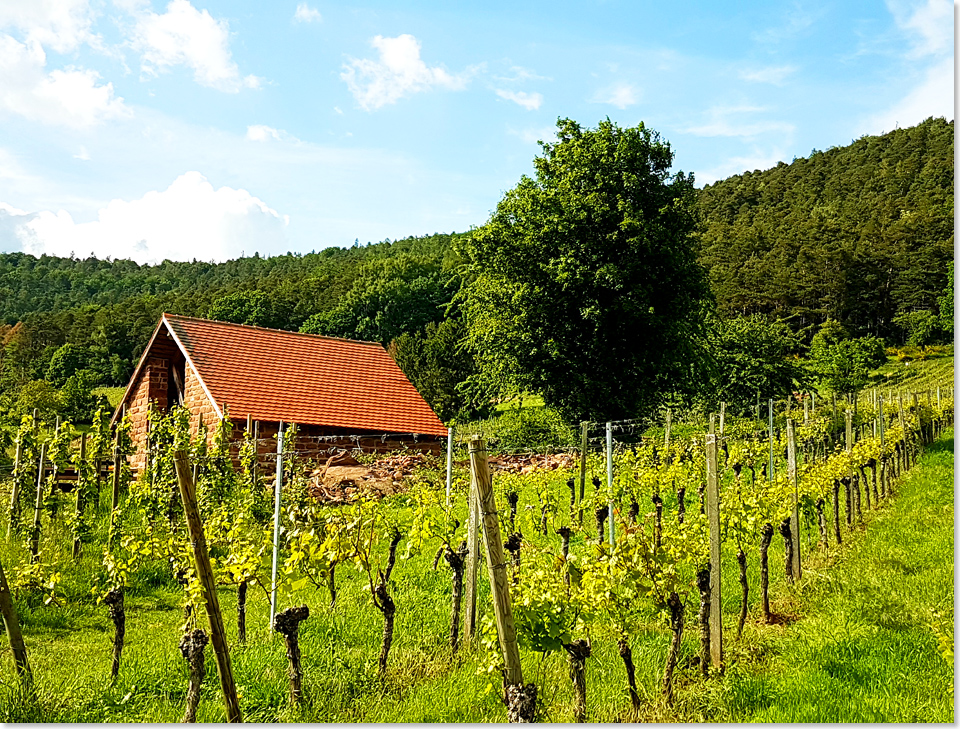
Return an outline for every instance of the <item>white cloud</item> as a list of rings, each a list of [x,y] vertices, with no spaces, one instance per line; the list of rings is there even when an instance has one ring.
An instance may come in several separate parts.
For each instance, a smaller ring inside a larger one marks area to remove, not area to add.
[[[188,0],[171,0],[164,14],[158,14],[148,11],[139,15],[133,33],[132,45],[141,55],[141,70],[150,77],[174,66],[185,65],[193,69],[195,78],[199,84],[234,94],[242,88],[259,88],[261,80],[251,74],[241,78],[237,64],[233,61],[229,46],[229,28],[227,22],[214,19],[207,10],[196,10]]]
[[[947,0],[927,0],[923,2],[915,2],[904,0],[888,0],[887,5],[898,27],[912,37],[914,45],[909,55],[914,58],[942,53],[953,50],[953,4]]]
[[[250,141],[264,142],[273,139],[278,141],[281,139],[279,130],[273,128],[265,125],[251,125],[247,127],[246,139]]]
[[[340,76],[362,108],[368,111],[393,103],[406,96],[435,88],[458,90],[465,88],[467,79],[465,75],[452,75],[439,66],[428,67],[420,57],[421,43],[413,36],[406,33],[394,38],[388,38],[378,35],[371,40],[371,44],[379,53],[379,60],[359,59],[350,59]]]
[[[0,249],[19,248],[34,255],[47,254],[65,256],[73,253],[83,257],[91,252],[98,257],[131,258],[141,263],[156,262],[164,260],[227,260],[245,252],[279,250],[285,243],[285,230],[289,220],[245,190],[222,187],[216,190],[200,172],[189,172],[179,176],[166,191],[153,191],[134,201],[114,200],[101,209],[95,222],[76,223],[68,211],[28,213],[0,203]]]
[[[769,67],[751,70],[744,70],[739,74],[741,79],[748,81],[777,85],[781,85],[787,77],[796,72],[797,66],[778,66],[776,67]]]
[[[886,110],[873,116],[867,123],[867,128],[873,133],[889,132],[898,127],[906,127],[918,124],[928,117],[943,117],[948,120],[954,119],[954,62],[951,55],[932,65],[926,70],[923,81],[918,84],[902,99]]]
[[[824,13],[823,9],[813,12],[808,9],[802,8],[799,3],[794,3],[794,7],[786,12],[786,16],[781,24],[754,33],[753,37],[757,42],[775,45],[800,35],[814,24]]]
[[[310,8],[306,2],[300,2],[297,6],[294,16],[294,19],[299,22],[320,22],[322,17],[319,11],[313,8]]]
[[[549,77],[541,76],[529,69],[519,66],[513,66],[509,69],[512,75],[508,76],[494,76],[493,78],[498,81],[508,83],[536,80],[553,80]]]
[[[93,13],[88,0],[3,0],[0,4],[0,28],[19,30],[26,42],[35,42],[60,53],[65,53],[75,50],[83,43],[99,44],[99,39],[91,33]]]
[[[73,155],[74,158],[83,161],[89,161],[91,158],[88,151],[84,145],[81,145],[78,152]]]
[[[528,110],[537,110],[541,105],[544,97],[539,93],[515,92],[507,90],[497,89],[496,94],[500,97],[513,102],[523,107]]]
[[[617,83],[599,90],[594,96],[592,100],[595,103],[600,103],[609,104],[623,110],[638,103],[640,99],[640,90],[634,86],[626,83]]]
[[[865,124],[872,133],[888,132],[895,128],[914,125],[931,116],[954,119],[954,96],[953,7],[947,0],[927,0],[923,2],[907,2],[903,0],[888,0],[888,7],[894,17],[894,22],[911,40],[912,46],[903,56],[905,67],[902,78],[911,80],[906,95],[887,109],[872,116]]]
[[[708,121],[704,124],[688,127],[682,130],[686,133],[706,137],[752,137],[772,132],[776,132],[787,135],[792,135],[795,130],[795,125],[786,122],[774,121],[750,121],[743,119],[743,115],[760,113],[766,111],[764,107],[744,106],[714,107],[707,111]]]
[[[70,67],[46,72],[46,55],[38,41],[20,42],[8,35],[0,34],[0,110],[43,123],[77,128],[88,127],[107,119],[127,117],[132,114],[121,98],[115,97],[112,83],[98,84],[99,76],[95,71]]]

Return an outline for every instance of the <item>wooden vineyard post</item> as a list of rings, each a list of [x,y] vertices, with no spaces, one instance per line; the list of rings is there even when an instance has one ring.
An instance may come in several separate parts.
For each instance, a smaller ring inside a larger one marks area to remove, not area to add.
[[[254,455],[252,467],[252,485],[255,490],[258,486],[258,475],[259,453],[259,421],[254,421],[253,425]]]
[[[919,406],[919,397],[917,392],[912,392],[912,398],[913,410],[916,416],[917,420],[919,440],[918,448],[925,440],[921,420]]]
[[[17,613],[13,604],[12,597],[2,565],[0,563],[0,615],[12,649],[16,673],[21,677],[28,688],[32,685],[32,673],[29,663]]]
[[[20,493],[22,474],[23,442],[22,434],[18,433],[16,443],[16,451],[12,475],[13,479],[13,483],[11,495],[9,519],[7,533],[8,540],[13,533],[19,531],[20,518],[21,514]]]
[[[480,507],[486,556],[498,634],[504,661],[504,683],[509,696],[511,687],[523,689],[523,680],[518,643],[512,612],[511,600],[497,512],[492,489],[492,480],[484,440],[479,436],[474,436],[469,443],[471,470],[477,485],[477,494]]]
[[[590,423],[587,421],[581,421],[581,448],[580,471],[579,497],[578,502],[580,506],[578,514],[578,522],[582,527],[583,515],[583,508],[582,504],[585,494],[586,472],[586,466],[588,443],[588,431]]]
[[[853,491],[852,478],[853,480],[853,467],[851,462],[849,466],[847,477],[847,483],[845,488],[846,504],[846,519],[848,527],[852,526],[853,520],[853,505],[852,501]],[[853,437],[852,422],[853,414],[851,410],[845,409],[845,450],[848,455],[851,453],[853,445]]]
[[[185,451],[177,451],[174,456],[178,482],[187,525],[210,627],[210,635],[213,646],[225,704],[228,723],[237,723],[242,721],[232,669],[228,645],[216,589],[216,579],[210,563],[203,527],[196,500],[195,485],[193,481],[188,455]]]
[[[885,454],[885,424],[884,405],[882,395],[878,396],[878,407],[880,415],[879,419],[880,459],[880,478],[881,496],[886,497],[887,493],[887,458]]]
[[[712,608],[709,617],[710,639],[710,661],[722,674],[723,670],[722,622],[721,597],[721,545],[719,480],[716,437],[713,417],[711,413],[709,426],[705,441],[706,471],[706,504],[709,532],[710,584],[710,603]]]
[[[726,403],[721,401],[720,406],[719,423],[718,436],[722,439],[724,435],[725,423],[725,413]]]
[[[281,495],[283,483],[283,422],[278,425],[277,440],[276,469],[275,497],[273,527],[272,561],[271,578],[270,609],[269,623],[271,630],[276,612],[277,577],[279,543],[279,527],[281,503]]]
[[[612,547],[615,542],[614,505],[612,496],[613,492],[613,455],[612,432],[612,422],[606,422],[606,459],[607,481],[608,495],[609,499],[608,504],[608,542]],[[597,536],[602,540],[602,535]]]
[[[903,437],[903,471],[909,470],[910,464],[909,452],[910,452],[908,435],[906,425],[906,419],[904,413],[902,392],[898,392],[898,407],[899,421]]]
[[[80,445],[79,462],[77,470],[76,497],[76,514],[77,524],[81,523],[86,505],[86,496],[84,492],[87,486],[85,479],[81,477],[85,468],[87,433],[81,435]],[[78,531],[74,539],[72,554],[74,559],[78,559],[81,551],[81,543],[80,536]]]
[[[809,400],[805,397],[803,398],[804,412],[804,425],[807,425],[809,421]]]
[[[113,547],[114,533],[119,514],[118,515],[120,492],[120,478],[122,469],[119,442],[119,429],[114,438],[113,451],[113,462],[114,466],[112,475],[111,486],[111,495],[110,528],[108,534],[108,546]]]
[[[788,478],[793,487],[793,506],[790,517],[791,539],[793,544],[791,570],[794,581],[798,581],[801,576],[800,543],[798,477],[795,426],[793,419],[788,419],[786,425],[788,465]]]
[[[773,399],[768,399],[768,412],[769,424],[768,428],[769,442],[769,453],[768,476],[768,481],[772,482],[774,479],[774,435],[773,428],[774,424],[773,405]]]
[[[454,427],[448,427],[447,444],[446,469],[446,505],[449,510],[451,504],[452,480],[453,449]]]
[[[667,407],[665,417],[665,423],[664,446],[665,451],[669,449],[671,435],[672,415],[671,409]]]
[[[41,509],[43,501],[43,492],[42,485],[43,469],[46,452],[46,444],[41,444],[38,466],[34,515],[30,541],[31,561],[35,563],[38,559],[41,527]]]
[[[468,641],[473,639],[476,631],[477,605],[477,579],[479,551],[479,506],[477,492],[476,475],[471,467],[471,480],[468,494],[467,559],[465,578],[464,635]]]

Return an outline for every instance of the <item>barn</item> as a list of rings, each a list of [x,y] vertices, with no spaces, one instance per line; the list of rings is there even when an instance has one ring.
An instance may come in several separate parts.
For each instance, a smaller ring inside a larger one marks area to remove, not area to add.
[[[196,435],[202,421],[207,427],[227,415],[234,426],[234,435],[239,441],[249,424],[258,434],[261,453],[268,454],[281,424],[298,424],[297,451],[308,455],[312,448],[319,454],[336,447],[360,448],[368,452],[394,450],[404,446],[437,453],[448,431],[381,344],[164,314],[161,318],[129,382],[111,421],[115,424],[126,410],[130,415],[132,439],[137,450],[130,463],[136,471],[142,468],[146,459],[149,402],[162,412],[180,403],[191,412],[191,434]]]

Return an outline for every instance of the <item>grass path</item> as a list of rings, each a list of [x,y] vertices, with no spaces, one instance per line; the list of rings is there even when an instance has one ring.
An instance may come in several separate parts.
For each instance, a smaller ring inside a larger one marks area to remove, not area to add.
[[[847,546],[830,569],[808,568],[796,604],[803,618],[762,641],[761,652],[772,654],[761,672],[749,669],[728,674],[720,711],[731,721],[790,722],[953,722],[954,498],[953,431],[931,446],[901,485],[895,502],[873,516],[860,539]]]

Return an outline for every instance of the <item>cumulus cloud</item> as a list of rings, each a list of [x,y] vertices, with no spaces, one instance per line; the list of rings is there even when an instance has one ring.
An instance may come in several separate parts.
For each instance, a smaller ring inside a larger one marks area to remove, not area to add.
[[[594,95],[593,100],[596,103],[600,103],[609,104],[623,110],[638,103],[640,99],[640,90],[631,84],[625,83],[618,83],[601,89]]]
[[[420,56],[421,44],[413,35],[403,34],[394,38],[388,38],[378,35],[371,40],[371,44],[379,53],[379,59],[375,61],[368,59],[351,59],[344,66],[340,76],[362,108],[368,111],[393,103],[406,96],[436,88],[459,90],[466,87],[467,80],[465,75],[452,75],[440,66],[428,67]]]
[[[91,253],[98,257],[131,258],[141,263],[155,263],[164,260],[224,260],[237,257],[243,251],[280,252],[286,243],[285,231],[288,219],[245,190],[226,187],[215,189],[200,172],[189,172],[180,176],[164,191],[153,191],[134,201],[115,199],[99,211],[97,220],[78,224],[67,211],[27,213],[0,202],[0,249],[20,249],[30,254],[72,255],[85,256]]]
[[[229,49],[229,28],[226,21],[214,19],[207,10],[198,10],[187,0],[171,0],[163,14],[147,11],[139,14],[133,32],[132,45],[141,55],[141,70],[145,75],[154,76],[175,66],[184,65],[193,68],[195,79],[199,84],[234,94],[243,88],[258,88],[261,80],[252,75],[242,77]]]
[[[887,4],[899,29],[909,39],[910,47],[903,55],[906,71],[903,77],[913,79],[907,94],[888,108],[874,115],[867,122],[867,128],[876,133],[917,124],[930,116],[954,119],[953,6],[946,0],[927,0],[923,2],[908,2],[904,0],[888,0]]]
[[[104,120],[130,116],[131,112],[120,97],[115,97],[112,83],[100,84],[98,75],[95,71],[67,66],[63,69],[46,70],[46,55],[39,41],[32,40],[22,43],[7,34],[0,34],[0,110],[40,122],[77,128],[88,127]]]
[[[528,110],[536,110],[541,106],[543,99],[542,95],[539,93],[516,92],[507,90],[497,89],[496,94],[500,97],[513,102]]]
[[[265,125],[251,125],[247,127],[246,140],[253,141],[264,142],[272,139],[278,141],[281,139],[279,130],[273,128]]]
[[[0,28],[18,30],[26,42],[35,42],[59,53],[66,53],[74,50],[84,43],[99,44],[99,38],[91,32],[93,13],[88,0],[3,0],[0,4]]]
[[[308,6],[307,2],[300,2],[297,6],[294,16],[294,19],[299,22],[318,22],[322,20],[322,17],[319,11]]]

